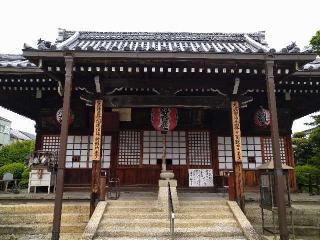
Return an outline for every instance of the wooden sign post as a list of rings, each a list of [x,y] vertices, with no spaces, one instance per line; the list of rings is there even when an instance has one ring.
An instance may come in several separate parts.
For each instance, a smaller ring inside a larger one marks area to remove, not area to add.
[[[232,129],[232,133],[233,155],[233,161],[234,171],[235,187],[236,199],[240,207],[244,212],[245,209],[245,205],[244,190],[243,179],[242,158],[241,132],[240,127],[239,101],[231,101],[231,111]]]
[[[101,163],[101,156],[102,136],[103,104],[103,100],[96,100],[95,103],[94,124],[93,140],[92,157],[92,170],[91,191],[90,212],[90,217],[93,213],[96,205],[97,198],[98,200],[99,186],[99,182]]]

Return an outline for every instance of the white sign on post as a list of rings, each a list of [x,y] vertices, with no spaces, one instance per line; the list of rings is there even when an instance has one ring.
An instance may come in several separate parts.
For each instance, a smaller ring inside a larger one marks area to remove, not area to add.
[[[189,187],[212,187],[214,186],[213,179],[213,170],[211,169],[189,169]]]

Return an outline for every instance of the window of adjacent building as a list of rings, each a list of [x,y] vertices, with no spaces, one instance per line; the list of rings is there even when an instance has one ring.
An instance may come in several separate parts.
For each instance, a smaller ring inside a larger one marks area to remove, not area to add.
[[[174,131],[166,133],[166,156],[167,162],[171,162],[173,166],[174,165],[186,165],[186,131]],[[157,162],[161,163],[163,152],[163,136],[160,132],[154,131],[143,131],[143,164],[147,164],[156,165]]]
[[[189,161],[189,165],[194,166],[211,166],[211,156],[210,137],[210,133],[207,131],[189,131],[188,134],[188,147]]]
[[[10,134],[10,127],[4,125],[0,125],[0,133],[9,134]]]
[[[141,136],[141,131],[120,131],[119,136],[119,150],[118,161],[118,165],[129,166],[135,166],[140,165],[141,144],[140,143],[141,139],[140,134]]]

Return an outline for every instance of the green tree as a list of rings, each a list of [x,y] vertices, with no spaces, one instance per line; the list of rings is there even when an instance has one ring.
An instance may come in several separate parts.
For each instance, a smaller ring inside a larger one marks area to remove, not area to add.
[[[293,144],[294,156],[296,163],[296,165],[302,165],[309,164],[312,154],[312,145],[311,145],[309,140],[302,131],[297,133],[293,134],[292,142]]]
[[[5,146],[0,149],[0,167],[7,164],[14,163],[21,163],[25,164],[29,154],[33,152],[34,151],[35,143],[34,141],[18,141],[6,146]]]
[[[311,45],[313,50],[317,52],[319,55],[320,53],[320,30],[318,31],[317,31],[315,35],[311,38],[310,42],[310,46]]]

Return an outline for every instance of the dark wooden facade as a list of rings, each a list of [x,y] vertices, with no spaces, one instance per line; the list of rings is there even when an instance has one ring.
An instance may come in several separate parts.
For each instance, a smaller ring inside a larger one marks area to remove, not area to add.
[[[240,104],[241,133],[244,141],[248,141],[247,152],[252,151],[257,159],[244,163],[244,182],[247,187],[257,186],[258,174],[254,169],[258,164],[271,159],[270,154],[270,129],[254,126],[254,115],[260,106],[267,108],[265,61],[270,58],[275,64],[273,70],[275,81],[279,129],[283,159],[289,166],[294,166],[291,142],[291,127],[294,120],[319,109],[320,103],[319,75],[311,75],[299,70],[304,64],[315,58],[314,54],[284,51],[280,53],[251,47],[250,50],[216,50],[212,48],[205,53],[205,49],[191,50],[186,47],[184,51],[159,50],[164,46],[158,44],[158,50],[124,49],[111,47],[91,48],[92,42],[84,49],[73,44],[63,46],[24,50],[24,56],[35,65],[23,67],[8,65],[0,69],[0,100],[2,106],[36,120],[37,140],[37,149],[52,149],[59,148],[60,125],[56,120],[56,111],[63,106],[62,96],[65,79],[65,56],[73,58],[71,108],[75,121],[69,126],[70,148],[67,144],[65,179],[65,187],[88,186],[91,180],[90,149],[93,130],[93,105],[98,96],[103,96],[104,102],[103,135],[105,139],[104,158],[109,160],[101,168],[108,168],[113,176],[118,176],[122,185],[157,185],[161,167],[157,158],[146,152],[147,138],[155,137],[147,134],[154,134],[150,118],[151,107],[162,106],[178,107],[179,120],[175,133],[179,140],[172,140],[172,144],[177,144],[178,153],[174,153],[168,168],[174,171],[179,187],[188,187],[188,168],[212,168],[215,175],[221,175],[223,170],[232,170],[232,156],[220,151],[232,151],[226,142],[231,135],[230,101],[235,98]],[[120,121],[121,114],[114,111],[120,108],[129,108],[131,121]],[[121,149],[121,140],[127,140],[128,149]],[[294,174],[290,173],[291,185],[294,188]],[[66,41],[73,33],[66,33]],[[202,152],[201,147],[209,150]],[[196,163],[197,154],[201,155]]]

